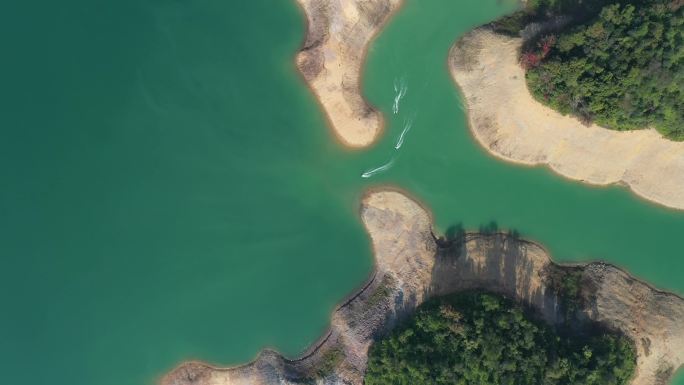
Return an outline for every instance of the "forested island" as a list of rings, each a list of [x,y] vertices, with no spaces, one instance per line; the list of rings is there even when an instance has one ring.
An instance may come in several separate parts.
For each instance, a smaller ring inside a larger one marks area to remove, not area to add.
[[[523,9],[473,30],[458,39],[449,53],[449,67],[452,77],[464,97],[470,129],[477,141],[492,154],[504,160],[530,165],[546,165],[563,176],[586,183],[600,185],[620,184],[627,186],[639,196],[672,208],[684,209],[684,155],[683,56],[682,1],[666,0],[542,0],[526,2]]]
[[[538,0],[527,2],[524,9],[495,23],[495,31],[516,35],[531,23],[546,24],[536,36],[528,41],[523,48],[520,60],[526,71],[528,86],[536,99],[565,114],[575,115],[586,123],[593,122],[604,127],[619,130],[628,130],[654,127],[667,138],[674,140],[684,140],[684,6],[684,2],[677,0],[595,0],[591,1],[571,0]]]

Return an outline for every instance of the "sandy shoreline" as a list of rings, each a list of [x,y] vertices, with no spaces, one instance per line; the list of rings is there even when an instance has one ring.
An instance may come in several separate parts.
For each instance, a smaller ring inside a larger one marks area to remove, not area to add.
[[[297,0],[306,15],[308,27],[304,44],[296,58],[297,67],[321,104],[336,137],[346,146],[356,148],[369,146],[379,137],[384,125],[383,116],[363,98],[361,88],[362,67],[364,63],[369,44],[390,17],[400,6],[403,0]]]
[[[362,384],[367,361],[367,351],[375,336],[386,332],[431,297],[478,288],[500,293],[532,307],[544,319],[551,324],[559,322],[563,318],[559,299],[550,288],[547,272],[553,263],[545,249],[536,243],[505,234],[487,234],[469,233],[446,246],[435,241],[430,213],[417,202],[396,191],[375,190],[365,195],[361,207],[361,217],[372,242],[375,260],[375,272],[360,290],[346,299],[332,314],[330,329],[301,359],[290,360],[271,350],[264,350],[252,363],[232,368],[217,368],[196,362],[182,364],[162,379],[161,385],[302,384],[316,382],[322,384]],[[655,289],[616,267],[601,262],[573,266],[582,268],[582,316],[623,332],[636,343],[637,369],[631,385],[661,385],[684,363],[684,298]]]
[[[629,186],[633,192],[644,198],[671,208],[684,209],[684,143],[667,140],[654,130],[622,132],[605,129],[596,125],[586,126],[573,117],[563,115],[536,101],[527,89],[523,70],[518,64],[517,60],[521,39],[497,35],[483,27],[466,34],[452,48],[449,55],[449,68],[453,78],[461,90],[468,108],[469,126],[478,142],[492,154],[505,160],[530,165],[545,164],[562,176],[592,184],[603,185],[619,183]]]

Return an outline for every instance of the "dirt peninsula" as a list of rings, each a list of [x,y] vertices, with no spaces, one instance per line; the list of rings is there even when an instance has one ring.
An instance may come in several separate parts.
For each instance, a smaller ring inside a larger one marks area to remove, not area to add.
[[[357,148],[368,146],[374,142],[381,133],[384,123],[382,114],[365,101],[361,94],[361,73],[367,50],[370,43],[393,13],[399,8],[404,0],[297,0],[307,16],[308,26],[305,41],[296,58],[297,67],[323,107],[335,135],[344,145]]]

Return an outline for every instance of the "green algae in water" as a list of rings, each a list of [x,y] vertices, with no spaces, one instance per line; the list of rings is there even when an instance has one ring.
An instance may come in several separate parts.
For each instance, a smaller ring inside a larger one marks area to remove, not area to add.
[[[382,141],[368,151],[346,151],[333,141],[322,112],[294,69],[293,56],[303,40],[304,19],[294,2],[157,1],[73,2],[33,1],[8,5],[0,17],[1,38],[7,53],[0,64],[2,80],[0,160],[0,262],[0,302],[0,355],[4,382],[32,385],[109,385],[150,384],[183,359],[200,359],[219,364],[237,364],[250,360],[267,345],[293,357],[323,333],[335,304],[367,278],[372,265],[369,243],[356,213],[364,189],[390,182],[410,191],[431,207],[442,230],[459,223],[470,229],[495,221],[501,228],[512,228],[548,246],[558,259],[606,259],[659,286],[684,292],[680,275],[684,266],[676,239],[684,230],[684,215],[643,202],[620,188],[596,189],[563,180],[541,168],[522,168],[497,161],[484,154],[469,135],[456,91],[446,71],[446,52],[456,36],[511,9],[511,4],[489,1],[409,1],[372,48],[364,81],[367,95],[385,114],[388,125]],[[408,90],[393,116],[394,80],[404,78]],[[392,168],[363,180],[361,174],[395,157]],[[399,150],[394,148],[406,118],[414,118]]]

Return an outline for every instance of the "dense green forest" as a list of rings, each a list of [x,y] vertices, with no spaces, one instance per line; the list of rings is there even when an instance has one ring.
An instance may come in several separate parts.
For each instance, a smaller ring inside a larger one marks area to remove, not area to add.
[[[678,0],[609,1],[603,0],[537,0],[528,2],[527,9],[494,23],[499,32],[515,34],[526,24],[533,21],[542,21],[558,15],[568,15],[572,21],[562,30],[539,36],[535,42],[526,46],[521,56],[521,63],[527,70],[528,87],[538,100],[565,114],[574,114],[587,123],[592,122],[612,129],[627,130],[653,127],[672,140],[684,140],[684,1]]]
[[[552,328],[528,315],[525,310],[510,301],[496,295],[479,292],[469,292],[437,299],[422,305],[411,319],[388,336],[374,343],[370,350],[365,385],[410,385],[433,384],[478,385],[615,385],[626,384],[634,371],[635,355],[631,342],[624,337],[602,330],[593,329],[591,333],[574,333],[573,337],[555,332]]]

